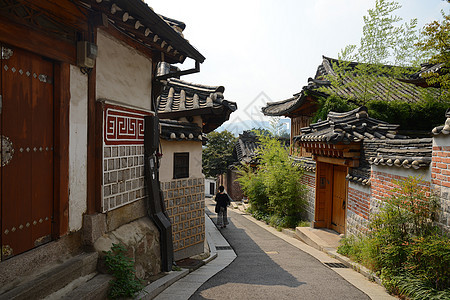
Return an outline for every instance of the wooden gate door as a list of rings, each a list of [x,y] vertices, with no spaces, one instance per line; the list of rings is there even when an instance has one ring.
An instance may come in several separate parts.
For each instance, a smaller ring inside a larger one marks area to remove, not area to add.
[[[345,222],[346,200],[346,182],[347,168],[343,166],[339,166],[335,165],[333,168],[333,178],[332,207],[331,228],[339,233],[345,233]]]
[[[1,230],[2,260],[18,254],[50,241],[51,237],[53,210],[53,85],[53,63],[35,54],[16,48],[2,45],[0,94],[2,95],[1,121],[0,125],[1,141],[1,173],[0,177],[1,213]]]

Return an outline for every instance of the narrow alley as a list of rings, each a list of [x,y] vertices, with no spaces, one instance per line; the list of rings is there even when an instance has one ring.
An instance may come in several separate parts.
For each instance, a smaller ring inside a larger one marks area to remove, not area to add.
[[[253,219],[247,214],[237,209],[228,209],[230,225],[219,231],[231,247],[223,246],[223,242],[217,242],[222,246],[217,248],[218,257],[208,264],[193,272],[156,297],[157,300],[170,299],[393,299],[380,286],[367,280],[360,274],[348,268],[332,269],[323,263],[338,261],[321,252],[297,240],[264,225],[260,222]],[[206,199],[207,214],[215,224],[217,215],[213,211],[213,200]],[[218,264],[218,273],[208,279],[203,276],[207,271],[201,271],[205,268],[213,269],[209,265]],[[229,266],[220,266],[222,254],[228,259]],[[234,250],[236,258],[229,259],[230,248]]]

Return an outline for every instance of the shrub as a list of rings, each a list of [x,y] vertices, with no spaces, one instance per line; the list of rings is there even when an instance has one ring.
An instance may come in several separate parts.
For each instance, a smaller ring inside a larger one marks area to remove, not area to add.
[[[418,278],[427,283],[427,285],[439,290],[443,290],[450,287],[450,240],[448,236],[443,237],[436,235],[431,235],[426,237],[420,237],[413,240],[409,247],[408,259],[406,263],[405,268],[408,272],[413,274]]]
[[[239,178],[237,180],[240,184],[242,189],[247,197],[252,210],[255,211],[268,212],[268,204],[269,200],[266,194],[266,189],[264,184],[262,175],[258,171],[254,171],[249,165],[243,164],[238,169]]]
[[[379,213],[375,214],[369,224],[370,231],[366,237],[347,237],[341,241],[341,245],[338,249],[338,253],[345,255],[362,264],[379,274],[387,290],[396,294],[406,295],[412,299],[448,299],[450,294],[450,244],[450,238],[446,235],[439,235],[439,229],[432,224],[438,207],[436,199],[431,195],[421,180],[412,176],[402,181],[396,182],[398,187],[390,191],[391,196],[384,201]]]
[[[237,179],[240,184],[242,189],[249,200],[251,211],[255,218],[262,219],[275,227],[280,228],[287,227],[294,228],[299,222],[306,203],[306,187],[300,183],[302,171],[293,165],[291,158],[289,156],[288,151],[280,141],[269,134],[257,133],[260,145],[258,158],[260,162],[257,169],[245,164],[238,167],[239,178]]]

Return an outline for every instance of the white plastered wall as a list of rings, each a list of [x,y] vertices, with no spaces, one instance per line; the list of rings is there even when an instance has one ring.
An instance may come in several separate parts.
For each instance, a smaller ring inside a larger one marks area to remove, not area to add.
[[[149,110],[151,109],[152,64],[151,59],[145,56],[136,50],[99,29],[97,38],[98,52],[98,56],[96,62],[96,72],[97,76],[96,81],[97,99],[106,99],[116,101],[127,105]]]
[[[189,178],[201,178],[205,176],[202,173],[202,146],[201,142],[197,141],[171,141],[161,140],[162,149],[163,155],[161,159],[161,166],[159,171],[160,177],[160,181],[164,182],[173,180],[173,159],[174,153],[189,152]]]
[[[69,131],[69,231],[76,231],[81,229],[83,215],[86,211],[87,183],[87,128],[88,77],[80,72],[79,68],[75,66],[71,66],[70,71],[70,96]]]

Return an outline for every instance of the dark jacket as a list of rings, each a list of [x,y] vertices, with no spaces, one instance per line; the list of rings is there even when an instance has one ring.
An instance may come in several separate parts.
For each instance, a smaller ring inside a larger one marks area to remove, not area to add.
[[[217,193],[215,199],[216,202],[219,207],[227,207],[230,203],[229,196],[225,193]]]

